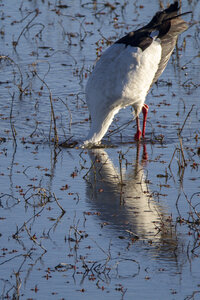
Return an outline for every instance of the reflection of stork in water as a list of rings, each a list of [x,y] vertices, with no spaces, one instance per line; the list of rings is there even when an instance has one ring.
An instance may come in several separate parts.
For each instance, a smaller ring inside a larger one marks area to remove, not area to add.
[[[108,223],[110,229],[115,231],[118,236],[127,236],[127,233],[131,234],[131,238],[137,236],[141,239],[150,240],[156,243],[156,247],[163,248],[163,251],[168,249],[175,250],[177,246],[176,236],[173,228],[171,222],[166,221],[167,215],[164,209],[160,204],[155,202],[149,190],[142,164],[139,163],[139,155],[140,145],[138,145],[136,160],[133,166],[135,167],[130,172],[126,172],[122,167],[120,171],[116,168],[106,152],[101,149],[90,150],[90,155],[93,162],[93,166],[90,171],[89,180],[90,182],[87,187],[87,196],[95,210],[101,213],[100,217],[102,221]],[[146,149],[144,144],[143,156],[146,156]]]

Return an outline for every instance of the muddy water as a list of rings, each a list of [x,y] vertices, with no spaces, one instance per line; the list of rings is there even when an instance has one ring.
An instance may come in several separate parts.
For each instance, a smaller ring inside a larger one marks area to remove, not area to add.
[[[0,116],[0,225],[0,294],[2,299],[103,299],[194,299],[200,298],[199,262],[200,248],[200,158],[199,153],[200,139],[199,82],[200,75],[199,58],[199,30],[200,4],[196,1],[184,1],[182,11],[192,10],[193,14],[186,19],[193,25],[181,37],[165,72],[148,96],[149,113],[146,140],[138,144],[133,141],[135,123],[126,124],[131,118],[131,109],[122,110],[117,116],[103,142],[108,147],[99,149],[66,148],[54,145],[58,135],[60,144],[69,139],[82,142],[86,136],[89,126],[87,107],[85,103],[84,88],[92,66],[97,57],[107,46],[108,41],[113,41],[129,30],[141,25],[159,9],[159,2],[155,0],[148,4],[144,2],[108,2],[58,1],[2,1],[0,3],[1,20],[0,43],[1,67],[0,79],[1,87]]]

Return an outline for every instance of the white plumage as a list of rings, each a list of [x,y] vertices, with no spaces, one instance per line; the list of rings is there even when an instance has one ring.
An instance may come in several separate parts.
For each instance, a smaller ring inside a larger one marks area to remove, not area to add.
[[[87,102],[90,113],[93,121],[86,143],[90,143],[95,144],[99,142],[107,131],[112,121],[115,114],[122,108],[132,105],[135,111],[135,115],[138,115],[142,108],[148,91],[158,68],[161,56],[161,46],[159,41],[154,40],[150,47],[143,51],[139,48],[123,45],[125,44],[115,44],[108,48],[97,63],[88,81],[86,88]]]
[[[122,108],[132,105],[134,109],[135,115],[137,122],[137,132],[134,139],[140,140],[141,134],[138,116],[142,109],[144,117],[142,135],[145,136],[145,129],[148,106],[144,104],[147,93],[152,85],[159,77],[165,68],[173,50],[178,36],[180,33],[187,29],[186,22],[181,19],[177,14],[178,9],[178,2],[176,1],[169,8],[156,14],[149,24],[138,30],[130,33],[126,36],[122,38],[106,50],[96,64],[93,71],[90,76],[86,86],[86,100],[92,121],[89,133],[84,145],[97,144],[101,142],[101,140],[107,131],[116,113]]]

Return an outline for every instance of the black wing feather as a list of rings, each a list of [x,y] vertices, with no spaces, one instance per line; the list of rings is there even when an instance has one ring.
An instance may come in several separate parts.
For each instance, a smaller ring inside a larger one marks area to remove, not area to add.
[[[119,44],[124,44],[127,46],[129,45],[133,47],[138,47],[142,49],[142,51],[143,51],[150,46],[153,40],[150,36],[148,31],[145,32],[144,30],[142,31],[137,31],[135,32],[133,31],[129,33],[128,34],[117,41],[114,43]]]
[[[153,40],[150,34],[154,31],[159,31],[158,38],[160,41],[162,49],[161,59],[156,73],[152,84],[157,81],[157,80],[164,70],[167,64],[175,46],[177,39],[179,34],[186,30],[188,27],[187,23],[177,15],[179,10],[178,1],[176,1],[166,9],[162,11],[157,12],[149,23],[145,26],[135,31],[129,33],[117,41],[116,40],[116,44],[124,43],[127,47],[129,45],[133,47],[139,47],[143,51],[150,46]]]
[[[162,38],[169,30],[171,25],[171,21],[168,20],[168,19],[176,16],[179,9],[177,0],[174,3],[169,6],[170,7],[162,11],[157,12],[149,23],[145,26],[135,31],[133,31],[129,33],[114,43],[119,44],[124,44],[127,46],[129,45],[133,47],[138,47],[142,49],[142,51],[143,51],[150,46],[153,40],[151,36],[152,31],[158,30],[159,34],[158,38]]]

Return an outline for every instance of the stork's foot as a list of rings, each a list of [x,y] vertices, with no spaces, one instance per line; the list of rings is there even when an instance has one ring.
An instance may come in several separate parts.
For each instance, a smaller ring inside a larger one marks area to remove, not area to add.
[[[140,123],[138,115],[136,118],[137,131],[134,137],[135,140],[138,141],[141,139],[141,135],[142,135],[140,128]]]
[[[142,134],[141,130],[137,130],[137,131],[134,137],[135,140],[138,141],[141,139]]]

